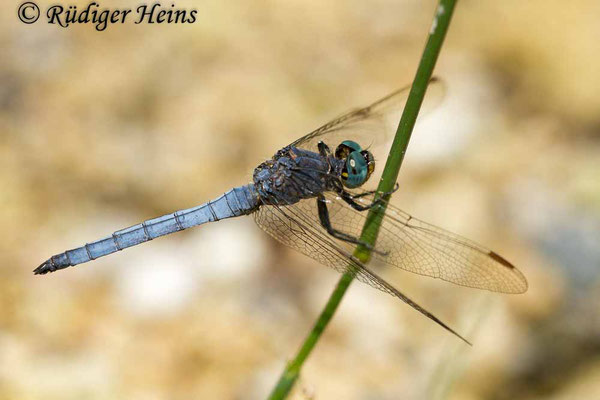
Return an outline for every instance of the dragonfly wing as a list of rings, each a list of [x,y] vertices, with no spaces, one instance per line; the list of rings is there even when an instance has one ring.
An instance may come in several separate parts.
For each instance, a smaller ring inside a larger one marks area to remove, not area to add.
[[[331,121],[312,132],[291,143],[291,146],[305,148],[313,151],[317,150],[318,141],[323,141],[334,149],[339,143],[345,140],[353,140],[365,148],[374,145],[382,144],[392,137],[396,129],[407,98],[410,90],[410,84],[365,107],[351,111]],[[444,82],[437,78],[432,78],[428,87],[421,115],[435,108],[444,97],[445,87]]]
[[[348,252],[344,242],[339,241],[331,236],[327,232],[319,223],[315,223],[316,207],[309,204],[316,199],[309,199],[290,206],[263,206],[253,214],[256,222],[264,231],[280,242],[314,259],[324,265],[328,266],[341,273],[349,272],[354,275],[356,279],[375,288],[398,298],[419,312],[435,322],[467,343],[469,342],[434,315],[422,307],[381,278]]]
[[[505,293],[522,293],[527,290],[528,284],[523,274],[509,262],[494,252],[472,241],[413,217],[393,205],[388,203],[376,242],[376,248],[381,254],[373,253],[374,257],[389,265],[393,265],[409,272],[441,279],[458,285]],[[367,214],[355,210],[339,199],[335,193],[325,193],[333,228],[354,236],[360,236]],[[372,201],[372,195],[361,198],[367,204]]]

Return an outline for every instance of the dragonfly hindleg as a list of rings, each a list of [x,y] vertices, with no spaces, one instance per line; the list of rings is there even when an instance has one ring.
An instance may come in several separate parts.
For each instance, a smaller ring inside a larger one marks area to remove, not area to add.
[[[327,206],[325,197],[321,194],[319,194],[317,200],[318,212],[321,225],[325,228],[330,235],[338,239],[346,242],[364,246],[366,248],[374,252],[385,256],[386,254],[375,249],[374,250],[374,246],[361,240],[360,239],[335,229],[332,225],[331,222]]]

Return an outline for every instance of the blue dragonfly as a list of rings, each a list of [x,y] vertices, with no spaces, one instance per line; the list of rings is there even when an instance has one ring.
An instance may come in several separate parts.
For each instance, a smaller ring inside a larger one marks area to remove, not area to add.
[[[382,144],[394,131],[394,126],[406,100],[410,87],[405,87],[365,107],[354,110],[331,121],[276,152],[272,158],[260,164],[253,172],[253,182],[230,190],[219,197],[201,205],[149,220],[115,232],[104,238],[52,256],[34,270],[34,274],[44,274],[87,262],[174,232],[222,219],[252,214],[257,224],[272,237],[341,273],[350,272],[359,280],[396,297],[468,343],[465,339],[438,318],[398,290],[351,254],[357,244],[372,249],[372,256],[387,265],[417,274],[441,279],[458,285],[504,293],[524,293],[528,286],[526,279],[518,269],[498,254],[474,242],[415,218],[384,200],[372,190],[366,190],[366,183],[376,170],[376,163],[371,151],[362,146]],[[374,247],[359,239],[369,208],[385,205],[384,217]],[[443,93],[443,84],[435,79],[430,82],[428,92]]]

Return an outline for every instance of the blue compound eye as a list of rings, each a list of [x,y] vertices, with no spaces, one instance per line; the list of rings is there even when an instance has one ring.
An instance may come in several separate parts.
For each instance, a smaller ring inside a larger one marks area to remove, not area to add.
[[[343,159],[347,158],[349,154],[355,151],[359,152],[363,150],[362,149],[361,146],[357,143],[353,141],[349,140],[345,140],[337,147],[335,153],[335,157],[339,159]]]
[[[354,151],[347,157],[346,164],[344,170],[342,174],[342,180],[345,186],[349,188],[355,188],[360,186],[367,180],[368,176],[368,166],[365,160],[359,151]]]
[[[345,160],[341,175],[341,179],[344,186],[348,188],[355,188],[359,187],[367,181],[374,170],[375,166],[374,158],[370,152],[366,150],[362,150],[361,146],[356,142],[349,140],[345,140],[336,148],[335,157],[341,160]]]

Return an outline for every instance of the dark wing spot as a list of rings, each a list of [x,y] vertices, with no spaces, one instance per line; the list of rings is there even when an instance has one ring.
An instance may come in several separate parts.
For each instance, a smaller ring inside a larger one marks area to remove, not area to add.
[[[496,253],[492,251],[491,250],[488,254],[490,257],[499,263],[510,269],[515,269],[515,266],[513,265],[505,259]]]

